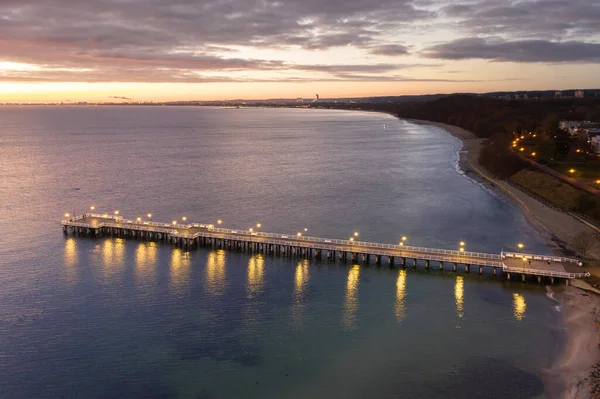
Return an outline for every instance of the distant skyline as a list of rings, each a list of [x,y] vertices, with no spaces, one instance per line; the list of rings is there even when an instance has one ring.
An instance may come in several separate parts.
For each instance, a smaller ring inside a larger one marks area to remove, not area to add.
[[[141,101],[206,100],[312,97],[318,92],[322,98],[406,95],[435,93],[600,88],[600,3],[596,0],[542,0],[536,1],[476,0],[460,3],[438,0],[304,0],[300,1],[186,0],[4,0],[0,5],[0,102],[111,101],[111,97],[126,97]]]

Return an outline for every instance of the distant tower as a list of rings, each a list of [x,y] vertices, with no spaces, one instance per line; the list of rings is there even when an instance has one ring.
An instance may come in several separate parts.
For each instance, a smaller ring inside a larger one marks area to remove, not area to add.
[[[316,94],[316,101],[319,101],[319,94]]]

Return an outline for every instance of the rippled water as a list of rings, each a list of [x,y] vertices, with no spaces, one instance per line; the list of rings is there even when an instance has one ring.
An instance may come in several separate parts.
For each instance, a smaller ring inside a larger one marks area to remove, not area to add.
[[[119,211],[126,217],[142,217],[151,211],[153,220],[167,221],[180,218],[207,223],[222,219],[225,227],[246,228],[260,222],[265,231],[294,233],[308,227],[311,235],[344,238],[358,230],[362,240],[396,243],[403,234],[412,245],[454,248],[464,239],[468,250],[497,252],[523,242],[530,251],[548,251],[516,210],[456,170],[458,141],[436,128],[414,125],[386,115],[337,111],[152,107],[0,107],[0,393],[2,397],[29,398],[47,397],[316,398],[532,397],[543,393],[538,372],[549,364],[558,344],[556,325],[559,318],[542,287],[505,282],[492,276],[359,265],[259,256],[207,248],[185,251],[163,244],[130,240],[63,237],[59,222],[65,212],[81,213],[93,205],[101,212]]]

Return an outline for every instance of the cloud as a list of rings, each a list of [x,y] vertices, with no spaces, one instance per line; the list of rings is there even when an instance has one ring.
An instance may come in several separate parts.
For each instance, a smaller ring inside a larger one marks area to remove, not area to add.
[[[378,45],[371,48],[369,50],[370,53],[375,55],[394,56],[405,55],[409,53],[409,49],[407,46],[396,44],[386,44],[382,45]]]
[[[526,40],[506,41],[502,39],[464,38],[428,47],[423,51],[423,55],[430,58],[453,60],[472,59],[483,59],[495,61],[538,63],[542,62],[549,63],[582,62],[600,63],[600,43],[592,43],[575,41],[557,42],[542,40]]]
[[[600,29],[600,3],[596,0],[523,0],[519,1],[507,0],[481,0],[473,2],[454,4],[442,7],[439,11],[441,15],[454,21],[455,25],[466,31],[479,35],[484,35],[488,36],[501,35],[507,38],[529,38],[546,39],[551,38],[558,40],[582,38],[586,36],[597,36]]]

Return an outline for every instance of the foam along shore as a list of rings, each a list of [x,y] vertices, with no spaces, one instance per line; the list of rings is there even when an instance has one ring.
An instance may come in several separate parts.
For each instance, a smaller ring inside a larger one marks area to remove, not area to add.
[[[572,399],[581,399],[599,396],[600,392],[594,392],[599,381],[594,381],[590,376],[591,369],[600,359],[600,331],[597,323],[600,306],[600,296],[572,286],[565,288],[560,297],[565,311],[566,337],[562,355],[551,368],[542,372],[542,377],[546,384],[547,392],[551,398]]]
[[[593,381],[590,377],[591,368],[600,361],[600,325],[595,322],[600,320],[600,295],[593,293],[594,289],[584,282],[572,281],[572,286],[566,287],[557,294],[557,299],[562,303],[565,314],[566,341],[561,354],[551,368],[542,372],[548,398],[580,399],[600,396],[600,381]],[[553,239],[557,238],[564,242],[570,242],[579,232],[593,232],[590,227],[567,213],[549,207],[505,181],[494,177],[479,162],[479,156],[482,145],[485,140],[462,128],[435,122],[411,120],[411,122],[440,127],[463,142],[460,157],[459,166],[464,173],[472,172],[494,186],[514,201],[527,219],[554,252],[560,252]],[[595,259],[600,259],[599,249],[597,245],[590,253]],[[592,392],[597,383],[599,392]]]

